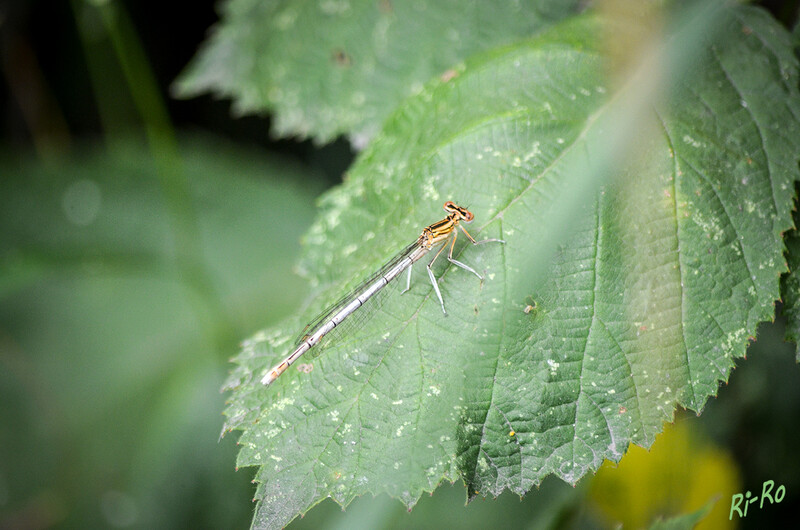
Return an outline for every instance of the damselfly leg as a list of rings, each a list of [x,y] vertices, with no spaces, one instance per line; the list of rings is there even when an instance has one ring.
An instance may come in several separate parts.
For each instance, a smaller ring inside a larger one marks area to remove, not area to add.
[[[449,242],[450,246],[448,254],[448,261],[465,270],[472,273],[482,281],[485,278],[471,267],[453,258],[453,253],[457,236],[457,230],[453,230],[452,237]],[[448,241],[445,242],[427,266],[428,274],[441,305],[443,313],[447,315],[444,305],[442,296],[438,286],[438,283],[432,271],[432,265],[447,245]],[[465,230],[463,226],[459,226],[464,233],[473,245],[482,244],[488,242],[494,242],[505,243],[504,240],[493,238],[477,241]]]
[[[426,267],[429,278],[439,301],[444,314],[447,315],[440,289],[439,290],[438,282],[432,269],[433,264],[448,244],[449,243],[448,261],[461,268],[473,274],[483,282],[484,277],[471,267],[460,261],[453,258],[453,253],[458,232],[454,229],[450,238],[445,240],[440,246],[432,260],[428,263]],[[477,245],[489,242],[494,242],[505,243],[505,241],[500,239],[492,238],[477,241],[461,226],[459,226],[464,233],[473,245]],[[411,276],[413,265],[408,268],[406,287],[401,294],[407,292],[410,288]]]

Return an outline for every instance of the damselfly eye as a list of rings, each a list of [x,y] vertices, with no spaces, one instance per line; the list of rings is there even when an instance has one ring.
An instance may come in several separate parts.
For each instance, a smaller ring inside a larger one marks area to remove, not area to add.
[[[444,203],[443,209],[448,212],[451,213],[457,210],[459,208],[451,201],[446,201],[448,202]]]

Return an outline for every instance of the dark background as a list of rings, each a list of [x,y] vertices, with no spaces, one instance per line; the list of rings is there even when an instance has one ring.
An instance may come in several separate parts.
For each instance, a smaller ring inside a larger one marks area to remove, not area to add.
[[[63,138],[99,137],[103,132],[82,46],[75,26],[75,16],[69,2],[53,1],[15,0],[2,2],[0,9],[5,82],[0,88],[2,107],[2,144],[17,149],[30,148],[32,141],[32,115],[38,130]],[[194,55],[218,18],[215,1],[187,2],[122,1],[134,25],[168,107],[169,114],[176,129],[201,129],[250,145],[254,145],[298,159],[321,171],[331,186],[336,184],[354,157],[347,141],[342,139],[330,145],[319,147],[307,141],[271,137],[269,115],[232,117],[229,102],[210,95],[184,100],[170,97],[170,86]],[[136,130],[141,127],[129,96],[124,90],[120,90],[118,103],[123,120],[120,126]],[[102,59],[122,86],[123,80],[112,51],[106,47]],[[28,118],[22,110],[23,105],[31,108]]]

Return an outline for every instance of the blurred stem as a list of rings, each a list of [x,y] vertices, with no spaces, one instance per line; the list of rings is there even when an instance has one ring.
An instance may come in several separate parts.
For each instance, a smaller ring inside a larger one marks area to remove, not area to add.
[[[210,330],[210,338],[220,351],[227,349],[237,333],[213,286],[212,279],[203,264],[195,213],[191,200],[191,194],[175,134],[164,102],[140,40],[121,2],[107,1],[86,2],[79,0],[71,0],[79,31],[82,31],[80,16],[82,9],[93,9],[98,13],[120,66],[138,114],[143,123],[147,140],[173,229],[177,267],[182,280],[199,295],[210,315],[212,325],[202,327]],[[100,113],[111,112],[112,116],[104,116],[103,121],[109,132],[114,130],[114,125],[110,123],[117,112],[110,109],[110,105],[104,103],[100,97]],[[102,84],[102,72],[90,71],[97,92],[104,92],[97,87]],[[82,41],[89,56],[88,38],[84,34]],[[198,307],[197,314],[203,319],[207,312]]]
[[[124,81],[115,52],[108,45],[108,38],[98,10],[88,5],[85,0],[72,0],[71,5],[89,73],[94,95],[94,102],[97,107],[104,134],[104,139],[109,150],[114,151],[125,136],[138,127],[139,119],[135,108],[128,94],[121,94],[119,88]]]
[[[35,53],[25,36],[3,27],[4,32],[0,32],[0,69],[5,75],[10,94],[16,102],[29,131],[38,155],[43,161],[55,161],[69,149],[70,136],[66,120],[50,90]],[[3,22],[0,18],[0,28]]]

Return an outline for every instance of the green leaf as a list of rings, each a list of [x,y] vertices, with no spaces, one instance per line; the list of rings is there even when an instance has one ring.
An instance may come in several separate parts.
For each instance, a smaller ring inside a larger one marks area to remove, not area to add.
[[[255,527],[281,527],[328,495],[344,506],[357,495],[385,492],[410,506],[444,480],[464,479],[470,495],[499,495],[505,488],[522,495],[551,473],[572,484],[607,460],[618,461],[631,442],[648,447],[678,405],[700,411],[742,355],[759,321],[771,318],[784,265],[782,233],[791,226],[791,202],[800,145],[798,73],[788,34],[761,10],[739,6],[704,13],[715,21],[715,32],[706,29],[701,18],[692,31],[667,37],[667,57],[616,90],[606,76],[611,63],[601,37],[619,30],[592,16],[574,18],[537,37],[470,59],[454,78],[436,82],[402,105],[351,170],[346,184],[326,195],[321,216],[309,233],[303,266],[318,293],[302,316],[247,340],[226,388],[234,390],[225,429],[243,429],[239,466],[259,466]],[[410,293],[393,292],[371,317],[316,359],[301,359],[308,374],[292,369],[267,389],[258,382],[269,367],[292,350],[291,340],[307,320],[443,215],[438,209],[446,199],[469,206],[477,218],[473,230],[478,239],[503,236],[507,244],[457,247],[458,258],[485,274],[483,283],[459,268],[435,266],[450,316],[444,317],[423,271],[416,272]],[[628,87],[664,78],[663,64],[680,64],[681,48],[693,57],[661,84],[672,88],[668,102],[656,103]],[[602,146],[630,146],[609,155]],[[625,110],[637,110],[634,123]]]
[[[201,51],[177,81],[175,88],[178,95],[188,97],[208,92],[233,99],[237,113],[274,112],[273,131],[280,136],[299,135],[324,143],[341,134],[348,134],[356,145],[363,147],[376,132],[383,121],[402,99],[421,90],[424,83],[434,76],[452,76],[451,69],[473,53],[529,35],[575,11],[579,1],[524,0],[520,2],[490,2],[455,0],[419,1],[363,0],[314,2],[247,0],[230,0],[224,4],[221,22]]]
[[[701,508],[693,512],[679,516],[675,516],[665,520],[658,520],[650,525],[650,530],[682,530],[695,528],[710,512],[714,505],[719,499],[713,499]]]
[[[787,319],[785,336],[787,340],[795,343],[797,363],[800,363],[800,235],[796,227],[800,225],[800,215],[795,207],[793,218],[795,228],[788,232],[785,239],[787,264],[789,271],[781,277],[781,293],[784,304],[782,312]]]
[[[800,364],[800,278],[799,274],[800,268],[800,234],[797,227],[800,226],[800,214],[795,203],[795,210],[793,214],[794,227],[785,237],[787,263],[789,270],[781,279],[781,291],[783,304],[783,314],[787,319],[785,336],[787,341],[794,342],[796,350],[796,361]],[[800,45],[800,20],[794,25],[792,36],[795,48]]]

